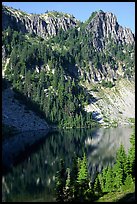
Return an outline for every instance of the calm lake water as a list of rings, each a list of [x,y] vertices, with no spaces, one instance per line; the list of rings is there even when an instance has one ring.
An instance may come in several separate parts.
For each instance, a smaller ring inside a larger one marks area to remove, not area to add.
[[[86,153],[88,160],[88,169],[92,179],[94,177],[96,170],[101,171],[101,169],[107,165],[113,165],[115,161],[116,152],[121,143],[124,145],[126,151],[127,153],[130,146],[129,138],[132,133],[132,130],[130,126],[123,126],[125,127],[109,128],[88,129],[66,130],[61,132],[47,133],[43,133],[42,139],[30,148],[29,148],[18,157],[17,156],[13,164],[14,164],[10,171],[3,175],[2,182],[2,201],[9,201],[14,202],[18,201],[21,202],[25,201],[40,202],[49,202],[55,201],[55,175],[59,168],[59,162],[62,158],[65,162],[66,167],[71,167],[72,163],[72,159],[75,153],[78,157],[82,157],[84,152]],[[6,155],[4,152],[4,158],[6,161]],[[35,132],[35,135],[40,134]],[[29,133],[33,135],[34,133]]]

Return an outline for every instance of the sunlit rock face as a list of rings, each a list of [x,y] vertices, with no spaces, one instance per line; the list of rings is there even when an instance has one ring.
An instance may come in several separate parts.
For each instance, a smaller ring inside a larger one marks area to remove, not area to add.
[[[68,29],[76,26],[78,21],[74,18],[76,17],[71,16],[68,14],[58,14],[55,12],[52,13],[52,12],[39,15],[32,14],[28,14],[5,6],[3,6],[2,13],[2,23],[3,29],[5,29],[10,25],[11,28],[15,29],[24,33],[31,33],[39,36],[45,38],[51,36],[55,36],[58,32],[59,29],[63,29],[64,31],[68,30]]]
[[[9,26],[14,29],[16,29],[24,33],[32,33],[42,37],[54,36],[57,35],[59,29],[66,31],[71,28],[76,27],[77,27],[79,32],[80,27],[79,26],[79,21],[73,16],[68,14],[57,12],[47,12],[43,14],[28,14],[19,10],[11,8],[6,6],[2,6],[2,25],[3,29],[5,29]],[[109,12],[108,12],[98,11],[100,12],[96,12],[96,14],[94,18],[89,22],[85,29],[89,31],[93,34],[94,40],[93,39],[93,44],[97,49],[101,49],[105,47],[106,45],[106,38],[107,38],[111,37],[116,43],[125,44],[134,44],[135,40],[134,38],[134,34],[132,32],[129,28],[124,28],[118,24],[117,19],[115,15]]]
[[[72,15],[59,12],[46,12],[43,14],[29,14],[22,11],[5,6],[2,6],[2,29],[5,30],[9,25],[12,29],[17,30],[25,34],[31,33],[35,36],[39,36],[45,39],[49,39],[49,38],[57,35],[60,30],[67,31],[72,28],[76,28],[78,32],[82,29],[80,22]],[[109,43],[113,41],[117,45],[135,45],[135,37],[130,28],[125,28],[118,24],[116,16],[110,12],[97,11],[93,18],[89,20],[87,24],[85,22],[83,32],[86,32],[86,35],[89,36],[89,48],[91,44],[97,52],[102,52],[106,53],[109,47]],[[102,80],[110,81],[112,82],[119,77],[123,77],[124,73],[125,66],[123,63],[119,62],[112,66],[109,64],[101,64],[99,68],[100,69],[96,69],[94,64],[92,64],[92,59],[89,63],[89,71],[85,73],[85,68],[79,67],[77,69],[77,73],[75,72],[76,64],[71,70],[72,73],[81,77],[86,77],[86,81],[90,83],[95,83],[102,82]],[[2,52],[3,62],[5,59],[5,50],[3,45]],[[134,55],[133,51],[130,56]]]
[[[115,15],[109,12],[105,12],[102,11],[98,12],[97,13],[95,16],[87,26],[87,30],[91,32],[93,36],[93,45],[99,50],[103,49],[106,47],[107,43],[106,44],[106,39],[109,39],[110,37],[118,44],[134,44],[135,40],[134,38],[134,34],[132,32],[129,28],[124,28],[118,24],[117,19]]]

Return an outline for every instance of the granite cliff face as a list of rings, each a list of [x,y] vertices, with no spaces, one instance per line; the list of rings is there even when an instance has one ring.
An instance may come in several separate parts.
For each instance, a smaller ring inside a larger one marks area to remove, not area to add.
[[[23,33],[30,33],[43,38],[47,39],[58,34],[59,30],[61,29],[65,31],[75,27],[79,32],[80,28],[81,30],[80,23],[74,16],[54,11],[52,12],[47,12],[43,14],[38,15],[25,13],[22,11],[7,7],[8,6],[3,6],[2,11],[2,22],[3,30],[9,26],[14,29],[22,32]],[[117,19],[115,15],[109,12],[105,12],[101,11],[94,12],[94,15],[89,18],[88,23],[85,23],[85,31],[89,37],[89,44],[94,47],[97,52],[104,52],[106,55],[106,52],[110,52],[109,49],[111,47],[110,43],[112,42],[116,45],[129,45],[134,46],[135,42],[135,38],[133,32],[128,28],[124,28],[118,24]],[[90,82],[99,82],[103,80],[108,80],[113,82],[118,76],[123,76],[124,74],[125,64],[120,61],[114,65],[112,70],[109,64],[101,64],[100,69],[96,69],[92,63],[92,61],[89,61],[89,66],[90,68],[88,72],[83,71],[82,67],[78,67],[78,71],[80,76],[82,77],[86,74],[86,79]],[[5,48],[3,45],[2,50],[2,54],[3,62],[7,63],[5,62],[6,55]],[[133,57],[134,53],[131,51],[131,58]],[[123,54],[125,51],[123,49]]]
[[[2,13],[2,23],[3,29],[5,29],[9,26],[14,29],[15,29],[24,33],[30,33],[35,34],[41,37],[45,38],[50,36],[54,36],[57,34],[59,29],[63,29],[64,31],[68,30],[68,29],[76,26],[78,21],[72,16],[68,14],[63,14],[56,12],[48,12],[44,14],[40,15],[30,14],[25,13],[21,11],[17,10],[7,7],[3,6]]]
[[[53,36],[57,35],[59,29],[63,29],[65,31],[71,28],[75,27],[79,28],[79,21],[73,16],[68,14],[60,13],[55,11],[51,12],[47,12],[43,14],[39,15],[33,14],[28,14],[19,10],[13,9],[3,5],[2,10],[2,23],[3,29],[6,29],[9,25],[12,28],[16,29],[24,33],[31,33],[35,34],[44,38],[46,37]],[[116,43],[125,44],[133,44],[134,42],[134,35],[130,29],[128,28],[124,28],[118,24],[117,19],[115,15],[109,12],[98,11],[95,15],[91,20],[86,27],[86,30],[92,33],[93,37],[94,37],[93,44],[97,49],[101,49],[105,47],[106,41],[105,43],[106,39],[107,38],[111,37]]]
[[[117,19],[115,15],[109,12],[106,12],[100,11],[98,12],[97,12],[89,24],[88,24],[86,29],[92,33],[93,37],[93,45],[99,50],[103,49],[105,48],[107,43],[106,39],[113,39],[116,44],[134,44],[134,36],[132,32],[129,28],[124,28],[118,24]]]

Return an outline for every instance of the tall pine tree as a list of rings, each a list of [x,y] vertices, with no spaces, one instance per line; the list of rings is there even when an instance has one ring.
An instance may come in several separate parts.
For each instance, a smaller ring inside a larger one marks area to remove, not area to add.
[[[114,170],[114,186],[116,189],[120,189],[122,185],[123,185],[126,178],[126,165],[127,157],[125,151],[125,150],[122,144],[121,144],[119,149],[118,150],[116,154],[116,162],[113,168]]]
[[[90,182],[88,174],[87,161],[85,153],[83,157],[83,158],[79,163],[78,176],[77,180],[78,186],[78,200],[81,201],[86,201],[87,199],[87,195],[89,187],[89,182]]]
[[[60,169],[57,173],[56,178],[56,201],[59,202],[64,202],[64,190],[66,182],[66,171],[64,163],[64,162],[61,158],[60,165]]]

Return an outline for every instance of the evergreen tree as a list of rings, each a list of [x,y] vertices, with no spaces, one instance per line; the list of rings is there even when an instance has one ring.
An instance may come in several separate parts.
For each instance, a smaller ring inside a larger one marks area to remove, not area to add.
[[[103,168],[101,175],[100,173],[99,175],[99,180],[101,184],[101,186],[102,192],[106,192],[106,187],[105,189],[106,183],[106,176],[108,169],[108,167],[107,167]]]
[[[99,178],[99,172],[97,172],[96,175],[94,183],[94,194],[97,196],[95,197],[100,197],[102,194],[101,184]]]
[[[70,173],[71,183],[72,197],[75,202],[76,197],[77,199],[78,189],[77,181],[78,173],[78,158],[76,156],[75,154],[72,160],[72,168]]]
[[[127,157],[125,151],[125,150],[122,144],[121,144],[119,149],[118,150],[116,154],[116,162],[113,168],[114,170],[114,186],[116,189],[120,189],[122,185],[123,185],[126,178],[126,172],[127,174],[126,165]]]
[[[64,191],[64,201],[67,202],[71,202],[72,201],[72,197],[73,193],[72,195],[72,190],[70,178],[70,169],[69,168],[65,171],[67,171],[67,177],[65,186]]]
[[[56,201],[59,202],[64,202],[64,191],[66,180],[66,172],[64,162],[61,158],[60,165],[60,169],[57,173],[56,178]]]
[[[122,189],[124,190],[128,189],[133,186],[134,181],[133,180],[131,174],[128,174],[125,180],[124,185]]]
[[[83,158],[79,163],[78,176],[77,180],[78,186],[78,200],[81,201],[86,201],[87,199],[87,195],[89,187],[89,182],[90,182],[88,174],[87,163],[86,155],[84,154]]]
[[[109,166],[107,170],[106,176],[106,180],[105,187],[106,191],[109,192],[113,191],[113,180],[114,182],[113,172],[112,168]]]
[[[127,163],[127,167],[128,171],[132,176],[134,179],[135,175],[135,133],[133,133],[130,138],[131,147],[130,148],[128,152]]]

